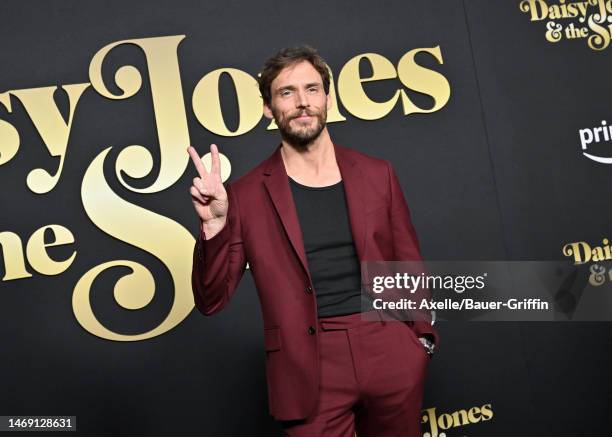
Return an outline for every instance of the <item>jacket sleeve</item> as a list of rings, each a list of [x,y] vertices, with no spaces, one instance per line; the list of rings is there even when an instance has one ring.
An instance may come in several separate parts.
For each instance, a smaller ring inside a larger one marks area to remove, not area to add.
[[[389,177],[391,197],[391,213],[392,233],[395,257],[396,261],[422,261],[419,245],[416,233],[410,218],[410,212],[402,191],[398,178],[391,164],[387,162]],[[412,316],[413,322],[408,322],[412,327],[417,336],[429,335],[437,346],[439,343],[439,337],[437,332],[431,324],[431,315],[430,311],[416,310]],[[425,288],[419,288],[413,295],[411,299],[415,301],[418,305],[422,299],[431,299],[430,291]]]
[[[192,286],[195,304],[199,311],[208,316],[220,311],[228,303],[236,288],[246,268],[246,260],[242,238],[238,200],[234,195],[230,185],[227,190],[229,204],[227,221],[222,230],[207,241],[200,222],[199,234],[194,248],[192,274]]]

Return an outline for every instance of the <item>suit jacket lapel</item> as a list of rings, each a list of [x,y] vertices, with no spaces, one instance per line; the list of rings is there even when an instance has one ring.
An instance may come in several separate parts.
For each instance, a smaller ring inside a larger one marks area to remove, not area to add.
[[[308,276],[310,277],[299,220],[282,157],[279,146],[269,159],[264,171],[264,183],[290,242]],[[350,225],[356,249],[359,259],[363,259],[364,251],[366,225],[365,218],[365,203],[363,198],[364,186],[363,176],[359,168],[343,147],[334,144],[334,149],[344,186]]]
[[[279,145],[274,154],[268,160],[268,164],[264,170],[264,174],[268,177],[264,178],[264,183],[287,235],[304,269],[310,278],[300,225],[295,205],[289,184],[288,176],[285,169]]]
[[[364,197],[366,192],[364,177],[360,168],[352,158],[344,147],[334,144],[336,158],[343,181],[347,205],[347,211],[355,247],[359,260],[363,260],[365,255],[366,225],[366,206]]]

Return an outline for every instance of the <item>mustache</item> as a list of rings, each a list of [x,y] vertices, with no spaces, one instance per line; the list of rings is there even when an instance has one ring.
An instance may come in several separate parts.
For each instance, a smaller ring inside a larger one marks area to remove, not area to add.
[[[293,119],[297,118],[304,115],[313,116],[317,115],[317,112],[305,109],[303,110],[298,111],[294,114],[292,114],[290,118]]]

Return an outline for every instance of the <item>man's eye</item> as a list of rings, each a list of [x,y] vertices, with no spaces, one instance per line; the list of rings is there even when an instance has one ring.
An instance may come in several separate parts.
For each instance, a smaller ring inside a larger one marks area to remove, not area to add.
[[[308,90],[313,93],[318,91],[318,88],[317,87],[313,87]]]
[[[287,91],[282,91],[281,94],[281,96],[285,97],[286,96],[290,95],[290,91],[286,90]]]

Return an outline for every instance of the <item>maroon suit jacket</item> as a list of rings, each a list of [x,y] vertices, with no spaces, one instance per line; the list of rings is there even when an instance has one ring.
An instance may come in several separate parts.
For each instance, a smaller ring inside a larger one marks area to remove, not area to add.
[[[306,419],[317,401],[319,382],[319,363],[316,297],[309,272],[298,218],[279,146],[271,156],[245,175],[226,187],[229,201],[228,221],[220,232],[207,241],[201,231],[194,250],[192,282],[196,307],[205,315],[211,315],[221,310],[233,295],[248,263],[256,285],[263,317],[267,383],[270,414],[278,420]],[[418,241],[410,219],[410,214],[395,172],[387,161],[334,144],[335,155],[344,185],[350,225],[357,254],[360,260],[420,260]],[[428,332],[438,344],[438,334],[428,321],[408,321],[417,336]]]

